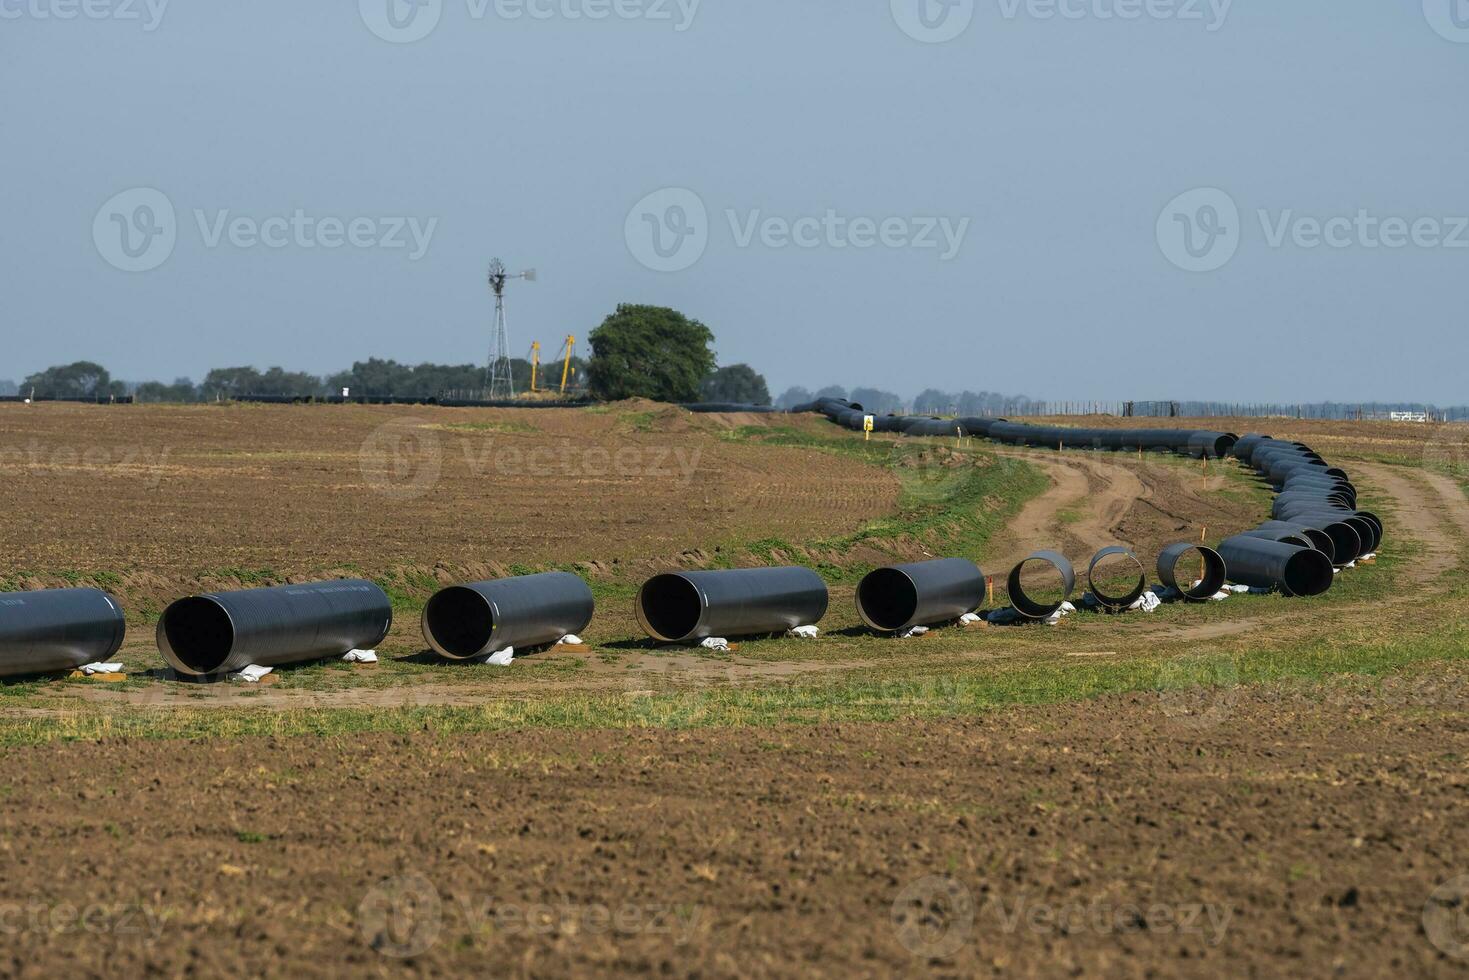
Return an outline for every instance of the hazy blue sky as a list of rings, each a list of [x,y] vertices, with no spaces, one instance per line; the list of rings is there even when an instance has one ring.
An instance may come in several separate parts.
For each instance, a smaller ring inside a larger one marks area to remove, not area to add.
[[[1467,401],[1465,299],[1469,270],[1469,0],[1270,0],[949,0],[842,0],[462,0],[209,3],[148,0],[0,0],[3,331],[0,379],[87,357],[127,379],[198,377],[211,366],[250,364],[329,372],[371,355],[411,361],[483,362],[491,313],[482,273],[490,256],[541,270],[541,282],[512,286],[510,323],[515,350],[586,332],[620,301],[672,305],[712,326],[722,364],[748,360],[779,390],[794,383],[985,389],[1053,398],[1389,399]]]

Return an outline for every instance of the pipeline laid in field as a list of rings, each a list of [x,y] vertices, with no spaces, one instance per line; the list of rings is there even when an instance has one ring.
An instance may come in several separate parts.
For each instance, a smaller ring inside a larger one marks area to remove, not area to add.
[[[591,623],[596,608],[591,588],[578,576],[563,572],[550,572],[453,586],[440,590],[425,605],[421,622],[424,639],[435,652],[451,660],[466,660],[485,657],[507,649],[541,646],[557,642],[568,635],[580,633]]]
[[[393,616],[389,598],[377,584],[363,580],[339,580],[189,596],[171,603],[159,620],[156,636],[159,651],[175,670],[190,677],[210,677],[237,671],[249,666],[278,666],[341,656],[355,649],[372,649],[388,635]]]
[[[88,588],[72,588],[20,592],[0,593],[0,678],[67,671],[89,664],[107,661],[122,646],[126,629],[124,612],[114,597],[104,591]]]

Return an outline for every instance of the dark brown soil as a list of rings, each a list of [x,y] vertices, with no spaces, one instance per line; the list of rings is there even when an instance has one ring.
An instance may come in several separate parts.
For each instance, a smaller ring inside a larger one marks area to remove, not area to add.
[[[454,734],[198,744],[151,742],[58,745],[9,751],[0,792],[2,974],[23,976],[181,974],[660,975],[1003,975],[1462,976],[1469,953],[1462,909],[1436,887],[1469,871],[1469,834],[1465,822],[1469,725],[1461,711],[1353,695],[1288,699],[1235,690],[1196,705],[1144,696],[1004,712],[976,721],[665,732]]]

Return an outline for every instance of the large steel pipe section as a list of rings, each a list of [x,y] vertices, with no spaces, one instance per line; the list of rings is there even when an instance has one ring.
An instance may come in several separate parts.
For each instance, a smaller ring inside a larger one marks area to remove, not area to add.
[[[685,642],[712,638],[781,632],[800,626],[817,624],[826,613],[829,597],[825,582],[814,572],[801,566],[788,567],[676,572],[657,575],[645,582],[637,596],[636,615],[641,628],[652,638],[666,642]]]
[[[90,663],[107,661],[121,646],[125,633],[124,613],[117,601],[107,593],[97,589],[75,588],[8,593],[0,593],[0,676],[16,676],[67,671]]]
[[[970,560],[954,558],[934,560],[879,568],[863,578],[856,591],[856,605],[859,616],[871,629],[884,632],[903,631],[915,626],[950,622],[977,609],[983,600],[986,590],[984,575],[979,566]]]
[[[376,584],[363,580],[340,580],[190,596],[176,601],[166,609],[157,626],[157,646],[167,662],[183,675],[208,676],[237,671],[251,665],[274,666],[339,656],[355,649],[372,649],[386,637],[393,621],[389,598]]]
[[[1322,552],[1335,562],[1335,543],[1330,535],[1324,530],[1300,523],[1274,520],[1270,520],[1262,523],[1250,533],[1260,536],[1276,535],[1275,540],[1283,540],[1288,537],[1302,539],[1310,546]]]
[[[1075,583],[1075,574],[1073,566],[1063,555],[1053,551],[1036,551],[1014,566],[1007,577],[1007,590],[1012,605],[1019,614],[1031,619],[1045,619],[1057,612],[1074,591]],[[1022,586],[1022,574],[1026,566],[1033,563],[1048,565],[1058,574],[1062,588],[1061,598],[1052,603],[1037,602],[1025,593]]]
[[[1217,594],[1227,581],[1227,566],[1221,555],[1212,549],[1199,545],[1183,542],[1169,545],[1160,551],[1157,562],[1157,569],[1162,583],[1178,592],[1186,599],[1192,601],[1205,601]],[[1179,562],[1192,552],[1196,553],[1202,562],[1201,575],[1197,584],[1190,583],[1189,577],[1182,579],[1178,578]]]
[[[1132,606],[1145,593],[1147,584],[1145,571],[1133,551],[1123,546],[1112,546],[1098,551],[1093,557],[1087,569],[1087,579],[1090,592],[1103,607],[1113,611],[1123,610]],[[1098,577],[1099,568],[1114,558],[1136,569],[1137,579],[1127,592],[1119,594],[1105,592],[1098,584]]]
[[[1236,536],[1221,541],[1219,553],[1226,563],[1230,581],[1257,588],[1278,589],[1287,595],[1307,597],[1325,593],[1331,587],[1334,573],[1331,560],[1321,552],[1309,547],[1301,547],[1256,537]]]
[[[421,619],[424,638],[434,651],[451,660],[465,660],[483,657],[511,648],[533,647],[557,642],[567,635],[583,632],[593,619],[595,604],[591,588],[578,576],[563,572],[552,572],[445,587],[427,602]]]
[[[903,420],[906,424],[901,426],[900,430],[906,436],[920,436],[963,437],[969,434],[959,421],[952,419],[912,418]]]

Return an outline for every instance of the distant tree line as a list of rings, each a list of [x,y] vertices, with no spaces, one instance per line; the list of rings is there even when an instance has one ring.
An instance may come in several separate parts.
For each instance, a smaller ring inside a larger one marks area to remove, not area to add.
[[[943,415],[970,415],[1033,414],[1033,407],[1042,404],[1026,396],[1013,396],[987,392],[947,392],[936,389],[925,389],[910,401],[895,393],[872,387],[857,387],[849,390],[837,384],[811,391],[800,386],[787,389],[775,402],[778,407],[789,408],[824,397],[844,398],[858,403],[874,414],[904,413]]]

